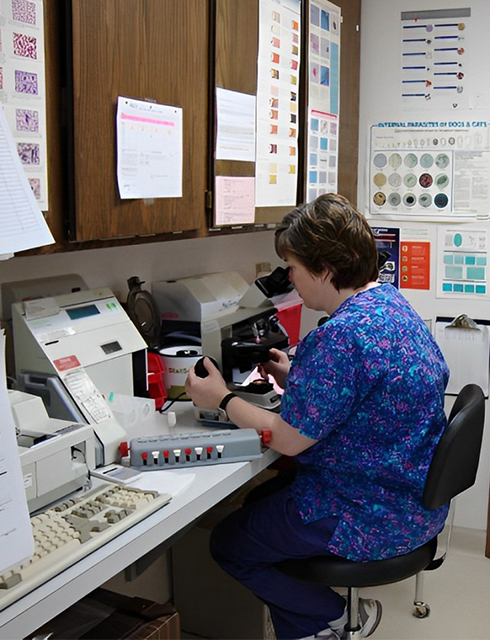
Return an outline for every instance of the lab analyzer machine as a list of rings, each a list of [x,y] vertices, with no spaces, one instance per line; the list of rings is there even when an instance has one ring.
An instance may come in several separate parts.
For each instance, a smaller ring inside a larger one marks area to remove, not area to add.
[[[115,461],[118,456],[118,445],[127,435],[115,418],[106,399],[113,393],[145,397],[147,388],[146,344],[117,299],[107,287],[51,297],[18,302],[12,305],[12,321],[16,374],[20,385],[24,390],[42,396],[51,417],[73,419],[93,425],[97,443],[96,458],[97,466]]]

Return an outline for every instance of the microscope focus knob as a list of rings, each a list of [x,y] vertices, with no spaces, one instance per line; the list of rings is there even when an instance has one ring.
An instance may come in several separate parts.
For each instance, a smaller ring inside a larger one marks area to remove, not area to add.
[[[204,355],[203,357],[199,359],[196,363],[194,367],[196,375],[201,378],[206,378],[209,374],[204,364]],[[216,368],[218,368],[218,364],[214,358],[208,356],[211,361]]]

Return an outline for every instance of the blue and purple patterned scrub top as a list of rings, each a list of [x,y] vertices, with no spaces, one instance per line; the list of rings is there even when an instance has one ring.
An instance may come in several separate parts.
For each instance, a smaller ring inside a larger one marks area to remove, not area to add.
[[[325,324],[309,333],[298,346],[288,377],[282,403],[281,417],[306,436],[320,441],[296,456],[297,474],[290,490],[304,523],[331,516],[338,518],[338,525],[327,547],[330,552],[357,561],[387,558],[410,551],[434,537],[442,528],[448,512],[448,505],[430,512],[422,506],[423,488],[434,449],[446,424],[444,409],[444,393],[449,377],[449,371],[440,350],[425,324],[401,294],[391,284],[384,284],[352,296],[340,305]]]

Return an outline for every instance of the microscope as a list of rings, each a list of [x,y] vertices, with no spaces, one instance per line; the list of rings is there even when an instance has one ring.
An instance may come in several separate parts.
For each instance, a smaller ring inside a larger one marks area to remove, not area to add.
[[[157,283],[153,287],[162,314],[176,315],[180,310],[179,319],[185,321],[196,319],[182,313],[183,308],[197,308],[185,300],[193,293],[206,301],[200,308],[199,329],[203,355],[212,358],[221,372],[229,389],[252,404],[273,411],[280,411],[280,397],[272,384],[262,379],[250,379],[258,364],[268,361],[270,348],[283,349],[289,347],[289,339],[277,316],[277,309],[272,302],[280,302],[292,291],[293,286],[288,277],[288,269],[278,267],[270,274],[256,279],[251,286],[237,280],[238,274],[213,274],[202,277],[201,287],[196,287],[196,280],[186,279],[173,283]],[[205,314],[205,304],[216,308],[214,297],[220,299],[219,290],[227,292],[226,302],[217,313]],[[199,420],[211,423],[218,420],[218,413],[196,407],[196,416]],[[238,294],[232,305],[229,288],[231,283]]]

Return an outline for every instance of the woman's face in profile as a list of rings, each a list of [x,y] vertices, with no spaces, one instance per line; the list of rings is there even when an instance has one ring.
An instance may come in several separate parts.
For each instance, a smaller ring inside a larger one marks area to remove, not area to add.
[[[317,275],[310,272],[304,264],[292,253],[287,253],[285,259],[289,267],[289,278],[307,308],[314,310],[324,311],[325,297],[326,292],[325,288],[326,282],[324,275]]]

